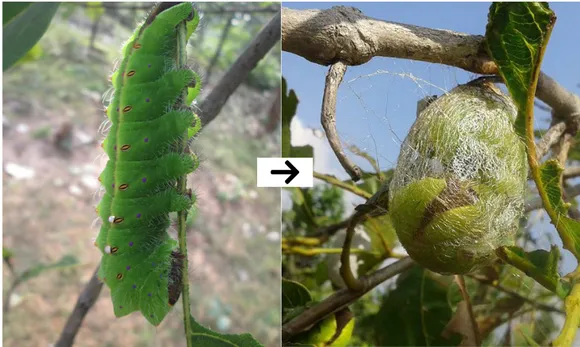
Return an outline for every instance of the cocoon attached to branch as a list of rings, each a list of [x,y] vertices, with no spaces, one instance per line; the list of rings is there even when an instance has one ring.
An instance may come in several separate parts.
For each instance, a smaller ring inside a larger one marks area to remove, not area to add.
[[[513,128],[517,110],[511,99],[490,82],[479,82],[459,86],[429,104],[418,116],[403,144],[389,192],[389,208],[391,217],[401,243],[413,259],[426,268],[444,274],[465,274],[479,266],[487,264],[494,259],[496,247],[510,245],[519,226],[519,219],[523,216],[527,169],[525,146]]]

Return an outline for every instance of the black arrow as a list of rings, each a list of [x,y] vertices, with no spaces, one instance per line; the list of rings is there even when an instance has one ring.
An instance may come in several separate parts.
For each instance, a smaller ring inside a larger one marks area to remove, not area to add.
[[[289,176],[285,181],[286,184],[289,184],[299,173],[299,171],[287,160],[286,159],[285,163],[290,170],[271,170],[271,174],[276,175],[290,174],[289,175]]]

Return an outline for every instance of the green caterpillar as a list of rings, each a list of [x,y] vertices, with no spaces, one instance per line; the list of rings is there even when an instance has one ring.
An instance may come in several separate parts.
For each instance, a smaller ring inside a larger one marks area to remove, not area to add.
[[[123,48],[123,58],[118,69],[111,76],[114,92],[106,113],[112,125],[102,145],[109,159],[99,178],[106,190],[97,208],[102,224],[95,245],[103,254],[98,276],[110,289],[115,314],[118,318],[139,310],[152,325],[159,325],[181,295],[181,270],[184,258],[177,248],[177,242],[166,233],[170,223],[169,212],[188,210],[194,202],[194,197],[177,191],[176,186],[177,179],[194,171],[198,165],[198,159],[182,147],[183,139],[194,135],[201,129],[201,122],[195,113],[183,104],[196,98],[201,86],[199,76],[191,70],[178,66],[178,25],[187,20],[187,40],[194,31],[199,21],[199,14],[190,3],[183,3],[151,15],[148,20],[136,30]],[[183,92],[188,91],[187,100],[183,100]]]

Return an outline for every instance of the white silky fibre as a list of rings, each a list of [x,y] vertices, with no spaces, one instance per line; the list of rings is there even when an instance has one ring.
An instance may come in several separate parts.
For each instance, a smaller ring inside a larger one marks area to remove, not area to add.
[[[394,175],[389,188],[389,212],[400,240],[411,257],[426,268],[445,274],[459,274],[466,273],[494,259],[494,251],[497,247],[511,244],[524,210],[524,196],[526,187],[527,165],[524,143],[515,132],[513,124],[517,110],[511,99],[489,82],[460,85],[430,103],[418,116],[402,145]]]

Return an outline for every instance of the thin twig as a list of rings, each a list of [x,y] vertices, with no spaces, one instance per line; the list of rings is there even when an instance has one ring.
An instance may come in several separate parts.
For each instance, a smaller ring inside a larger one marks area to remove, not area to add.
[[[475,275],[468,275],[467,276],[476,280],[485,285],[492,287],[517,299],[529,303],[532,307],[548,312],[552,312],[562,314],[566,313],[561,309],[557,308],[541,303],[537,302],[530,298],[525,297],[514,291],[510,289],[504,287],[500,284],[496,282],[491,281],[487,278],[483,276]]]
[[[415,263],[411,258],[406,257],[359,279],[363,285],[361,291],[353,292],[347,288],[339,290],[316,305],[306,310],[289,322],[282,326],[282,340],[286,341],[297,334],[308,329],[318,322],[331,314],[340,310],[346,307],[388,279],[393,277],[411,268]]]
[[[230,30],[233,24],[233,20],[235,17],[235,13],[232,13],[228,19],[224,28],[222,31],[218,45],[215,51],[213,56],[210,61],[207,71],[205,79],[209,82],[211,81],[211,77],[212,71],[221,55],[223,47],[230,32]]]
[[[571,187],[565,182],[563,182],[564,188],[563,192],[562,197],[564,201],[569,201],[574,200],[575,196],[580,195],[579,191],[580,189],[576,189],[577,187],[575,186]],[[568,216],[573,219],[580,221],[580,212],[577,207],[571,206],[570,206],[568,210]],[[577,194],[572,196],[568,194]]]
[[[535,107],[536,107],[543,111],[547,112],[551,112],[552,110],[551,108],[536,101],[537,102],[534,102]]]
[[[287,247],[295,246],[295,245],[311,247],[316,247],[321,245],[322,243],[320,239],[316,237],[300,236],[295,236],[293,237],[283,237],[281,241],[281,244],[282,248]]]
[[[321,243],[325,242],[337,232],[341,230],[346,228],[350,222],[352,216],[340,222],[324,227],[318,229],[313,236],[322,239]]]
[[[4,317],[6,317],[9,310],[9,307],[10,299],[14,291],[19,284],[20,282],[20,277],[16,272],[10,260],[11,258],[7,257],[3,257],[3,260],[9,269],[11,274],[14,278],[14,280],[6,294],[4,295],[3,306],[3,313]]]
[[[566,131],[561,137],[555,149],[555,158],[559,161],[561,166],[563,167],[565,166],[569,151],[571,148],[574,139],[573,135]],[[562,178],[563,180],[563,175]]]
[[[351,245],[355,232],[355,228],[366,216],[369,211],[364,209],[363,211],[357,210],[351,219],[346,231],[346,234],[342,249],[341,258],[340,274],[346,286],[351,290],[357,292],[363,290],[364,288],[362,281],[355,276],[352,270],[350,263]]]
[[[356,145],[352,144],[347,148],[352,152],[352,153],[365,159],[368,161],[375,171],[379,180],[383,180],[382,173],[378,164],[375,158],[373,157],[368,153],[359,149]]]
[[[334,176],[330,175],[322,174],[314,171],[313,175],[314,177],[332,185],[343,189],[352,193],[365,199],[368,199],[373,195],[369,193],[362,190],[353,184],[346,183],[339,179]]]
[[[534,210],[543,208],[543,203],[541,198],[539,197],[534,197],[534,198],[527,201],[525,205],[525,213],[530,212]],[[572,186],[564,190],[564,194],[567,199],[572,199],[577,196],[580,195],[580,184],[579,184]]]
[[[564,179],[568,179],[573,178],[580,176],[580,167],[569,167],[564,170],[563,175]]]
[[[13,281],[8,290],[4,295],[3,306],[3,313],[4,317],[6,317],[10,308],[10,300],[14,292],[19,284],[21,284],[21,280],[20,277],[15,277],[17,278]]]
[[[566,319],[559,336],[553,341],[553,347],[559,347],[572,346],[573,343],[580,324],[580,283],[574,284],[574,286],[570,295],[565,299],[566,313]]]
[[[549,76],[542,72],[540,72],[536,92],[536,97],[548,105],[552,108],[552,113],[554,117],[572,123],[577,127],[580,120],[580,97],[577,95],[568,91],[553,79]]]
[[[305,256],[314,256],[322,254],[338,254],[342,253],[342,248],[309,248],[293,246],[282,246],[282,254],[297,254]],[[370,251],[363,249],[355,248],[350,250],[351,254],[361,254],[374,255],[378,253]]]
[[[326,136],[330,145],[341,165],[355,183],[361,178],[362,172],[360,168],[353,163],[346,155],[342,147],[336,128],[336,102],[338,89],[346,71],[347,65],[341,62],[337,62],[330,67],[327,74],[323,97],[321,115],[321,122]]]
[[[230,96],[247,77],[260,61],[280,39],[280,34],[281,16],[279,11],[251,42],[243,53],[238,58],[207,97],[200,103],[200,116],[202,124],[206,125],[216,117]]]
[[[85,316],[96,301],[104,284],[98,279],[99,266],[97,266],[91,278],[79,296],[74,308],[65,325],[58,340],[55,345],[55,347],[69,347],[73,345],[77,333],[81,326]]]
[[[481,341],[479,332],[471,301],[467,288],[464,277],[461,275],[454,275],[455,279],[460,289],[463,299],[466,304],[469,317],[471,321],[471,325],[473,337],[475,341],[476,346],[481,346]]]
[[[539,160],[547,154],[551,147],[558,143],[561,136],[565,133],[566,129],[566,123],[562,121],[551,126],[536,146],[537,150],[537,159]]]
[[[177,212],[178,234],[179,251],[185,260],[181,262],[181,274],[183,318],[184,330],[184,334],[186,338],[186,346],[193,347],[192,340],[190,337],[192,327],[191,306],[191,301],[189,289],[189,271],[187,241],[187,226],[186,224],[188,208]],[[177,27],[177,55],[176,64],[178,68],[185,68],[187,60],[187,31],[186,22],[182,21]],[[176,184],[177,192],[184,196],[187,194],[187,174],[177,178]],[[183,153],[188,147],[188,129],[185,129],[181,142],[179,145]],[[182,91],[182,100],[187,100],[188,91],[187,88]],[[182,107],[185,106],[182,101]]]

